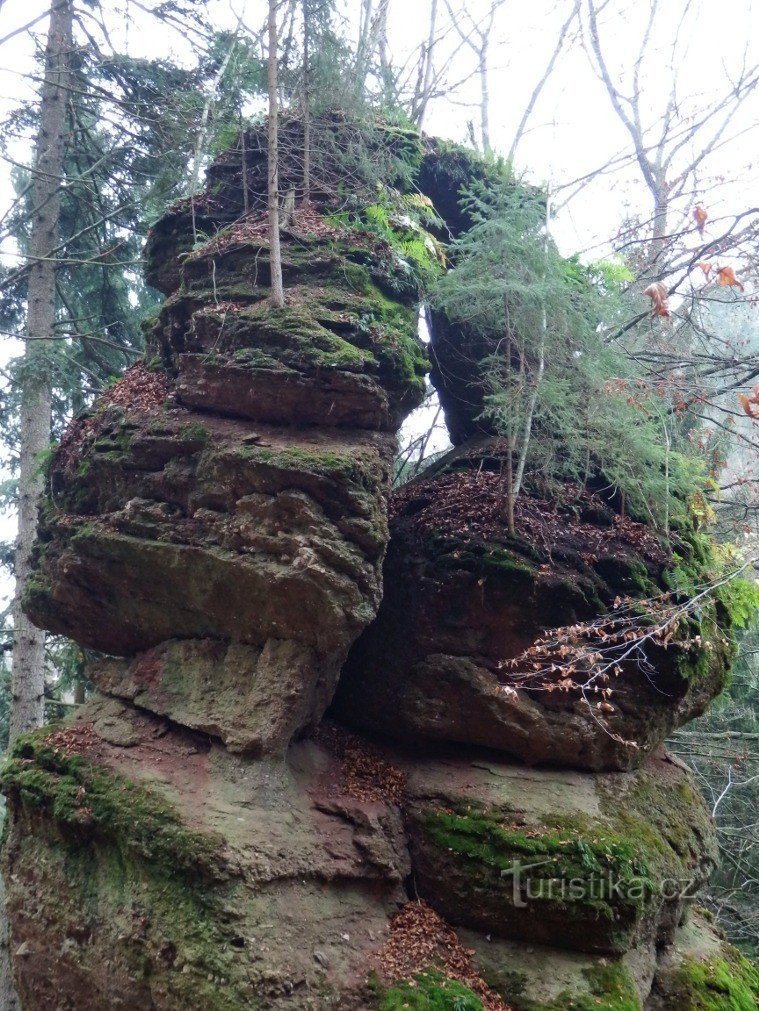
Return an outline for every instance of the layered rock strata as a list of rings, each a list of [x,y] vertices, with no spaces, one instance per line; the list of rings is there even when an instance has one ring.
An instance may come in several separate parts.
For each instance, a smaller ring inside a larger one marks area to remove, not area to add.
[[[401,246],[351,223],[332,171],[315,178],[311,203],[282,224],[287,306],[269,306],[263,134],[254,130],[211,168],[207,192],[174,208],[155,228],[148,246],[148,278],[169,297],[150,328],[148,357],[69,430],[53,457],[27,609],[35,621],[85,646],[96,693],[68,722],[19,740],[1,775],[11,815],[3,854],[16,984],[27,1011],[126,1009],[457,1011],[746,1010],[759,991],[755,972],[691,907],[717,857],[714,826],[689,773],[660,747],[668,732],[702,710],[724,682],[732,648],[725,601],[704,605],[684,636],[648,649],[617,674],[611,696],[528,683],[511,663],[554,627],[596,620],[621,596],[638,602],[711,564],[701,539],[685,531],[667,543],[579,488],[522,498],[518,539],[506,537],[498,503],[498,446],[472,439],[476,395],[445,406],[458,450],[436,471],[393,496],[389,528],[386,508],[395,429],[423,392],[425,363],[415,329],[419,284]],[[407,171],[387,179],[397,199],[410,173],[437,210],[439,237],[468,225],[455,197],[466,180],[487,181],[495,168],[458,149],[389,130],[387,144],[405,158]],[[297,151],[301,128],[295,119],[284,125],[283,185],[299,204]],[[350,124],[335,118],[317,127],[333,139],[321,153],[351,148]]]
[[[503,516],[497,440],[477,439],[439,463],[434,477],[413,481],[394,496],[391,543],[385,562],[385,593],[378,617],[352,650],[341,679],[334,711],[353,725],[407,740],[453,741],[495,749],[529,764],[546,763],[596,771],[634,768],[677,727],[700,714],[725,683],[732,651],[728,610],[718,598],[707,600],[687,633],[662,645],[653,640],[622,662],[612,676],[590,682],[530,677],[534,664],[526,654],[547,630],[594,622],[621,598],[644,601],[665,594],[683,565],[707,578],[709,563],[697,538],[674,537],[668,546],[645,525],[616,515],[600,498],[577,488],[562,488],[560,500],[533,494],[520,504],[520,536],[508,537]]]

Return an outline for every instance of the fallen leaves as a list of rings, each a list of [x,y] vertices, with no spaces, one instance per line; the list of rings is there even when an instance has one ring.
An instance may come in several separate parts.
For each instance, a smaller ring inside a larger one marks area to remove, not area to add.
[[[340,792],[361,801],[373,803],[380,802],[400,804],[405,794],[406,782],[405,773],[386,759],[379,749],[366,740],[336,724],[324,721],[319,728],[315,738],[327,751],[341,762],[341,778],[338,787]]]
[[[595,559],[632,548],[645,560],[657,565],[668,562],[670,554],[650,527],[613,513],[600,498],[568,482],[562,488],[561,497],[542,498],[536,495],[520,495],[515,509],[516,526],[520,537],[539,550],[549,563],[554,554],[570,551],[592,566]],[[390,498],[390,512],[393,523],[402,524],[403,529],[424,539],[429,535],[484,542],[496,551],[508,537],[503,511],[504,487],[500,474],[490,471],[467,470],[443,475],[426,484],[413,482],[399,489]],[[550,576],[559,567],[554,560],[545,571]],[[595,521],[597,517],[606,517],[605,523]]]
[[[62,436],[57,452],[57,459],[68,473],[74,473],[89,445],[101,432],[106,417],[105,409],[111,406],[120,407],[126,414],[133,411],[145,414],[155,413],[166,402],[171,390],[170,380],[166,372],[152,371],[139,361],[127,369],[122,378],[103,392],[93,413],[83,419],[72,419]]]
[[[473,963],[473,951],[463,946],[453,928],[424,901],[411,901],[402,907],[391,922],[389,938],[376,957],[376,968],[383,979],[391,983],[404,979],[411,980],[422,971],[436,969],[467,987],[479,997],[485,1011],[512,1011],[501,997],[493,992],[479,974]]]
[[[92,750],[100,741],[91,722],[71,725],[48,734],[45,738],[45,744],[51,748],[60,755],[67,758],[76,755],[82,755]]]

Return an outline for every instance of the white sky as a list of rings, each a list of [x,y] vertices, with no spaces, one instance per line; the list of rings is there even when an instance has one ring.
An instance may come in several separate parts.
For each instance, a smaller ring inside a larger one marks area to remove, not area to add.
[[[737,75],[742,62],[757,62],[759,25],[753,0],[659,0],[659,14],[640,69],[644,112],[656,124],[670,91],[673,61],[678,71],[679,131],[703,114]],[[559,202],[567,195],[566,185],[630,151],[629,138],[611,108],[608,96],[591,67],[587,53],[579,41],[563,53],[541,97],[516,160],[516,169],[532,182],[549,183]],[[532,89],[541,75],[555,43],[557,30],[571,8],[573,0],[507,0],[498,16],[491,40],[491,130],[494,149],[505,154]],[[603,255],[607,243],[627,213],[649,213],[649,200],[636,165],[628,159],[584,188],[559,213],[553,231],[564,253],[583,252],[590,260]],[[702,173],[700,196],[712,219],[759,204],[758,143],[759,95],[746,102],[725,133],[724,141]],[[609,0],[601,20],[601,33],[612,73],[629,76],[649,9],[647,0]],[[120,44],[118,25],[127,9],[135,19],[126,40],[132,56],[189,58],[188,41],[160,28],[127,0],[119,3],[102,3],[114,28],[113,42]],[[0,47],[0,119],[23,99],[34,96],[33,37],[25,32]],[[389,34],[395,64],[401,66],[426,33],[430,0],[391,0]],[[425,125],[427,131],[465,142],[467,119],[477,120],[477,79],[457,94],[435,102]],[[256,28],[264,21],[264,0],[208,0],[209,22],[231,28],[242,11],[244,23]],[[46,0],[0,0],[0,38],[47,10]],[[8,165],[0,163],[0,218],[12,196]],[[19,352],[17,343],[1,337],[0,362]],[[467,7],[475,16],[489,5],[489,0],[469,0]],[[345,12],[354,14],[359,0],[341,0]],[[40,43],[44,39],[45,19],[32,29]],[[450,67],[451,79],[461,76],[461,59]],[[19,161],[29,160],[28,144],[17,150]],[[677,25],[686,10],[689,18],[678,36]],[[439,0],[441,22],[447,18],[444,0]],[[5,243],[0,254],[13,254],[12,245]],[[1,537],[10,527],[0,522]],[[441,56],[450,41],[440,43]],[[463,0],[452,0],[455,10]]]

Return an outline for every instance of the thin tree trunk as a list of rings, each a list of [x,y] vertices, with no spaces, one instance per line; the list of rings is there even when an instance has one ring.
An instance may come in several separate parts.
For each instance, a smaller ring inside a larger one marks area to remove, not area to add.
[[[8,924],[5,906],[5,889],[3,880],[0,875],[0,1011],[19,1011],[20,1004],[13,985],[11,970],[8,931]]]
[[[310,18],[308,10],[308,0],[302,0],[302,13],[304,25],[303,43],[304,47],[303,68],[303,127],[304,149],[303,172],[303,205],[309,206],[311,198],[311,106],[310,83]]]
[[[524,424],[518,468],[514,484],[514,499],[520,494],[524,475],[536,405],[545,369],[545,352],[547,340],[548,319],[546,307],[544,303],[542,315],[540,340],[538,348],[538,365],[528,406]],[[547,191],[546,199],[544,250],[547,258],[550,240],[550,222],[551,204],[550,191]]]
[[[52,395],[50,360],[56,303],[56,268],[53,252],[58,243],[61,183],[63,178],[70,63],[73,46],[73,12],[70,0],[53,0],[51,7],[31,191],[32,209],[29,255],[27,330],[20,417],[20,454],[18,532],[15,559],[14,635],[12,661],[12,705],[10,717],[10,741],[44,723],[44,663],[45,633],[30,622],[21,609],[21,600],[29,580],[31,553],[36,533],[39,502],[45,484],[40,469],[40,455],[50,444]],[[9,927],[3,883],[0,879],[0,1011],[18,1011],[20,1003],[15,992],[11,973]]]
[[[481,133],[483,154],[489,154],[492,150],[490,140],[489,109],[489,89],[488,56],[489,41],[484,38],[479,56],[479,71],[481,91]]]
[[[438,0],[431,0],[429,31],[424,57],[424,72],[421,87],[421,93],[414,101],[414,117],[417,125],[421,130],[430,98],[430,93],[432,89],[434,70],[433,56],[436,38]]]
[[[44,722],[44,656],[45,634],[31,623],[21,611],[20,601],[29,580],[31,550],[35,539],[39,501],[45,484],[40,465],[40,454],[49,448],[51,427],[51,378],[50,359],[56,307],[56,266],[51,251],[57,247],[66,130],[70,56],[72,49],[72,8],[69,0],[53,0],[45,60],[45,75],[41,93],[39,133],[35,150],[31,233],[29,247],[28,317],[20,425],[19,522],[15,561],[16,593],[14,604],[14,638],[12,668],[12,688],[13,702],[10,723],[10,740]]]
[[[268,55],[268,90],[269,108],[268,131],[268,206],[271,284],[271,301],[274,306],[280,308],[284,306],[284,301],[280,241],[278,149],[278,97],[277,88],[278,66],[278,41],[276,12],[277,0],[269,0],[268,31],[269,50]]]
[[[211,89],[205,100],[201,116],[200,124],[196,141],[190,180],[190,194],[193,234],[193,242],[197,244],[198,236],[195,224],[195,207],[194,200],[198,185],[201,165],[206,155],[208,131],[208,122],[211,110],[220,85],[237,44],[236,34],[212,82]],[[238,22],[235,32],[239,31],[240,18]]]

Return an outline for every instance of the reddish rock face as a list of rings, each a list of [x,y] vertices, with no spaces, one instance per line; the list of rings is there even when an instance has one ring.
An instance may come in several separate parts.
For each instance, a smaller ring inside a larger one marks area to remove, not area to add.
[[[579,692],[510,682],[509,662],[552,627],[594,619],[620,595],[638,599],[665,586],[671,553],[651,531],[576,490],[521,498],[518,539],[505,536],[497,487],[497,447],[470,441],[477,390],[445,389],[442,397],[454,440],[466,443],[438,474],[396,493],[389,541],[387,506],[396,428],[424,393],[425,356],[416,332],[419,286],[405,256],[379,235],[348,225],[331,166],[321,186],[316,161],[311,203],[282,229],[287,306],[271,309],[265,219],[266,153],[260,130],[212,166],[209,192],[175,206],[153,231],[147,249],[149,281],[169,296],[149,331],[149,355],[69,429],[53,456],[27,610],[35,622],[104,655],[89,658],[88,675],[99,691],[64,724],[18,741],[0,776],[10,816],[2,858],[8,896],[14,973],[25,1011],[132,1009],[163,1011],[369,1011],[413,1005],[528,1011],[538,1007],[644,1007],[664,1007],[672,992],[688,892],[702,885],[716,857],[714,827],[688,773],[654,748],[669,731],[700,710],[722,684],[728,652],[708,605],[699,620],[715,631],[709,659],[677,643],[624,666],[601,710]],[[467,226],[457,194],[467,179],[489,182],[500,170],[468,153],[390,128],[386,143],[410,150],[407,164],[454,234]],[[302,129],[295,118],[283,122],[282,189],[300,186]],[[337,116],[321,124],[320,158],[355,141],[351,125]],[[537,880],[514,889],[514,865],[535,864]],[[599,899],[589,876],[623,888]],[[344,723],[322,720],[340,679],[334,710]],[[387,194],[406,179],[388,168]],[[376,165],[391,165],[379,147],[370,151]]]
[[[387,536],[384,501],[392,444],[388,437],[356,431],[275,429],[188,411],[169,402],[150,416],[104,408],[97,418],[97,428],[83,439],[74,462],[57,458],[50,469],[54,497],[41,528],[38,574],[27,601],[29,611],[50,628],[76,637],[84,646],[127,656],[173,637],[217,637],[261,646],[269,639],[293,639],[325,656],[341,649],[364,626],[380,599],[380,563]]]
[[[453,741],[495,749],[524,762],[599,770],[633,768],[676,727],[699,715],[724,684],[730,647],[718,636],[705,668],[693,675],[694,651],[689,646],[649,647],[645,655],[627,663],[609,685],[611,693],[599,710],[599,693],[556,689],[515,677],[508,662],[526,652],[547,630],[597,618],[620,594],[642,598],[662,592],[672,555],[643,524],[623,521],[595,498],[571,492],[564,506],[534,496],[521,504],[522,537],[509,538],[498,505],[500,493],[497,474],[473,468],[414,482],[397,494],[384,573],[385,595],[377,618],[352,649],[340,683],[333,711],[352,725],[405,740]],[[714,604],[704,623],[714,627]]]

